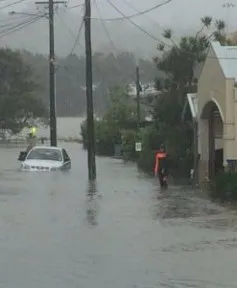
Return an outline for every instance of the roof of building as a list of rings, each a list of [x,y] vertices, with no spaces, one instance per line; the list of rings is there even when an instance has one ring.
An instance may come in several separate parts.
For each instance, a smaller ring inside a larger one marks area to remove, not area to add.
[[[191,94],[187,94],[188,101],[190,108],[193,119],[196,119],[198,114],[198,107],[197,94],[195,93],[189,93]]]
[[[211,41],[211,46],[213,49],[220,64],[222,70],[226,78],[231,78],[236,80],[237,82],[237,46],[224,46],[220,45],[220,43],[216,41],[212,42]]]
[[[188,109],[188,107],[191,113],[193,121],[197,121],[198,109],[197,93],[188,93],[187,96],[183,109],[181,118],[183,122],[184,121],[185,121]]]

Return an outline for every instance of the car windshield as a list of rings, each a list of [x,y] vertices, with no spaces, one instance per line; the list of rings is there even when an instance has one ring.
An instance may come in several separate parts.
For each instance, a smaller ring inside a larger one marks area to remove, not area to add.
[[[42,149],[38,148],[40,149],[35,149],[31,151],[27,157],[27,160],[45,160],[58,161],[62,161],[62,155],[60,150],[50,149],[46,149],[44,148]]]

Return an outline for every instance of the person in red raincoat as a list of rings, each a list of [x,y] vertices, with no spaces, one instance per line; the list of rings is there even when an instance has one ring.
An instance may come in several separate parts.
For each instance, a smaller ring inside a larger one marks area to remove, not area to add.
[[[168,156],[166,152],[165,153],[164,145],[161,145],[160,150],[156,153],[155,157],[155,161],[154,174],[159,177],[160,182],[161,184],[163,176],[167,176],[168,175],[167,162],[167,156]]]

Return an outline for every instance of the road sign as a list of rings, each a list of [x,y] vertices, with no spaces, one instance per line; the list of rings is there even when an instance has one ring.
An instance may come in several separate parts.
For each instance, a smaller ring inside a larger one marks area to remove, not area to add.
[[[135,148],[136,152],[141,152],[142,150],[142,146],[141,142],[136,142],[135,144]]]

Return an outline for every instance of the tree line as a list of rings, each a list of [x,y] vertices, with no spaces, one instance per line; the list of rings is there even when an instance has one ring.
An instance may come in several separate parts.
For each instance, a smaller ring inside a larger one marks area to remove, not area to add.
[[[78,116],[85,115],[86,108],[85,87],[85,57],[78,57],[75,53],[64,58],[56,58],[56,92],[57,116]],[[135,76],[136,58],[134,54],[128,52],[124,52],[117,55],[110,53],[111,54],[95,53],[92,60],[93,64],[94,101],[95,111],[97,115],[102,115],[108,106],[107,92],[110,87],[124,84],[135,83]],[[41,91],[37,95],[41,98],[47,107],[49,104],[49,94],[48,65],[48,60],[46,56],[42,55],[33,54],[27,51],[20,51],[21,54],[25,62],[31,66],[35,73],[37,81],[41,87]],[[141,79],[144,83],[153,81],[157,73],[159,75],[152,60],[139,59],[139,64],[141,68]]]
[[[48,124],[49,116],[49,75],[48,60],[46,56],[38,54],[34,54],[28,51],[14,51],[10,49],[0,48],[0,55],[1,74],[0,83],[0,127],[1,137],[5,137],[7,132],[11,134],[19,133],[24,127],[31,126],[36,118]],[[56,67],[56,96],[57,116],[85,116],[86,107],[85,86],[85,58],[73,54],[65,58],[57,58],[55,63]],[[117,55],[111,54],[106,55],[101,53],[95,53],[93,56],[93,72],[95,113],[102,116],[108,107],[109,100],[107,96],[107,91],[113,86],[125,84],[135,83],[135,79],[136,57],[131,53],[125,52]],[[141,76],[144,83],[151,82],[158,74],[153,61],[140,59],[139,64],[142,72]]]

